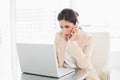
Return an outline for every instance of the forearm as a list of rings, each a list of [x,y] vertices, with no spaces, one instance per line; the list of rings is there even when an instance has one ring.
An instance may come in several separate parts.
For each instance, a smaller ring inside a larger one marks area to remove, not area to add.
[[[69,46],[69,49],[73,57],[76,59],[78,67],[81,68],[85,68],[87,65],[87,57],[83,52],[83,51],[76,41],[71,41],[68,46]]]

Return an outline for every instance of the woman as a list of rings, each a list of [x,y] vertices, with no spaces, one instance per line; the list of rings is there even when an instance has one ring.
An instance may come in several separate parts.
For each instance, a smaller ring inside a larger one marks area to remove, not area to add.
[[[89,69],[93,71],[88,75],[88,76],[86,80],[100,80],[96,72],[91,63],[90,56],[91,58],[91,52],[92,48],[93,40],[92,36],[91,36],[85,32],[77,25],[78,21],[77,17],[78,17],[77,11],[76,13],[74,10],[66,8],[67,9],[64,9],[59,13],[58,18],[59,23],[62,31],[61,31],[56,34],[55,43],[55,44],[57,59],[59,67],[75,68],[84,69]]]

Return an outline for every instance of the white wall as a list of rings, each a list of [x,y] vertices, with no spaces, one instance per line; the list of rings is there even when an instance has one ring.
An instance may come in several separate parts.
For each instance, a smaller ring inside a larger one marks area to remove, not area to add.
[[[12,70],[10,69],[12,69],[11,65],[12,67],[11,60],[11,39],[10,24],[10,0],[0,0],[0,34],[1,38],[0,49],[0,80],[12,80]]]
[[[16,37],[16,42],[25,43],[52,43],[54,42],[54,38],[57,27],[58,29],[59,27],[57,24],[57,16],[58,12],[65,7],[70,7],[70,1],[68,0],[46,0],[42,1],[36,0],[16,0],[16,34],[17,32]],[[27,3],[27,7],[26,5]]]

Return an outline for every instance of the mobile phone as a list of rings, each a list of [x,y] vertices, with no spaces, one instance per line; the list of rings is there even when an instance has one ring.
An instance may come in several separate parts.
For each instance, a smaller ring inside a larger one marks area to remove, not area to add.
[[[75,34],[74,33],[73,29],[71,32],[71,35]]]
[[[75,34],[74,33],[73,29],[71,32],[71,35]],[[75,25],[75,28],[77,28],[78,24],[77,22]]]

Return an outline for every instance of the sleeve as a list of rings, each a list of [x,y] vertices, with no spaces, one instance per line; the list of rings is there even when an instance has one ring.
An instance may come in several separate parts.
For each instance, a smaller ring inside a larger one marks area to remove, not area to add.
[[[57,61],[57,65],[59,65],[58,55],[57,44],[57,38],[58,34],[57,36],[58,33],[56,33],[54,41],[55,49],[55,51],[56,55],[55,53]]]
[[[77,66],[80,68],[86,68],[88,66],[88,62],[90,58],[91,50],[92,52],[92,48],[93,44],[92,46],[93,42],[93,38],[92,37],[88,37],[86,41],[86,43],[84,49],[82,50],[80,46],[79,46],[77,41],[71,41],[69,45],[68,46],[70,51],[72,55],[76,60],[77,62]]]

